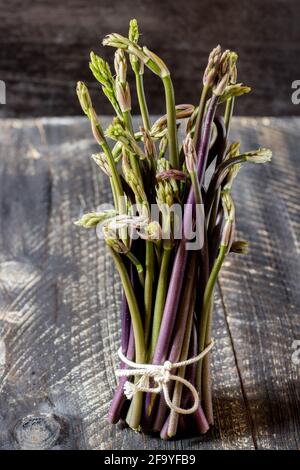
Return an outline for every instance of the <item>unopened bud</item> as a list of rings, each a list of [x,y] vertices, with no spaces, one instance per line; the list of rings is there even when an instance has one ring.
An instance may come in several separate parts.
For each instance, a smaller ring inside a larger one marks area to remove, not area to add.
[[[87,87],[83,82],[79,81],[77,84],[76,90],[79,101],[83,111],[86,115],[89,115],[89,113],[92,107],[92,104],[90,96]]]
[[[129,30],[128,37],[131,42],[136,44],[138,43],[139,35],[138,24],[136,19],[132,19],[130,22],[129,26]],[[144,64],[140,61],[136,55],[130,54],[129,57],[133,71],[136,73],[143,74],[144,72]]]
[[[238,155],[239,153],[240,146],[240,142],[235,142],[231,143],[227,150],[225,158],[226,160],[234,157]]]
[[[164,131],[166,130],[167,126],[167,114],[165,114],[158,119],[156,120],[151,129],[151,135],[157,138],[159,138]],[[193,105],[189,104],[180,104],[175,106],[176,118],[176,120],[180,119],[184,119],[189,117],[193,114],[194,110],[195,109]]]
[[[106,243],[116,252],[122,254],[124,254],[128,253],[129,249],[124,243],[121,239],[119,239],[115,231],[114,231],[110,229],[106,226],[103,227],[103,232],[105,239]]]
[[[164,155],[167,149],[168,145],[168,139],[166,134],[160,141],[159,146],[159,159],[163,158]]]
[[[240,83],[238,84],[227,85],[225,89],[223,94],[220,97],[219,102],[221,103],[225,101],[230,98],[235,97],[241,96],[250,92],[251,88],[247,86],[245,86]]]
[[[193,145],[193,140],[190,133],[189,132],[183,142],[183,148],[185,156],[186,166],[186,167],[189,173],[196,171],[197,160],[197,156],[194,144]]]
[[[195,107],[193,112],[190,117],[190,118],[187,123],[186,131],[187,133],[191,132],[194,128],[197,119],[199,108],[200,107]]]
[[[92,51],[90,54],[90,63],[89,65],[92,72],[94,76],[101,84],[101,85],[106,87],[109,85],[110,87],[113,80],[113,79],[109,65],[106,61]]]
[[[105,153],[96,153],[98,154],[93,154],[91,157],[95,162],[107,176],[111,177],[111,173],[110,169]]]
[[[227,253],[229,252],[234,239],[235,233],[235,221],[233,220],[226,220],[223,229],[221,241],[221,245],[225,246],[227,249]]]
[[[229,79],[229,74],[226,73],[220,80],[214,88],[213,91],[214,95],[219,96],[223,95],[227,86]]]
[[[212,50],[209,56],[208,62],[203,78],[203,85],[206,86],[211,87],[214,85],[218,72],[221,56],[221,48],[219,44],[217,47]]]
[[[118,48],[127,49],[128,45],[128,43],[127,38],[125,38],[121,35],[117,33],[111,33],[104,38],[102,42],[104,46],[110,46]]]
[[[272,157],[272,153],[271,149],[263,148],[256,149],[258,150],[247,152],[245,154],[246,160],[253,163],[265,163],[271,161]]]
[[[143,138],[144,148],[144,152],[148,161],[150,161],[154,158],[156,157],[156,149],[153,141],[151,137],[150,132],[146,129],[141,127],[140,130],[142,134]]]
[[[172,182],[172,180],[179,181],[185,181],[187,176],[187,174],[183,171],[174,169],[170,169],[168,170],[164,170],[160,172],[156,173],[156,179],[159,181],[170,180],[171,184]]]
[[[133,54],[136,56],[145,63],[147,63],[149,59],[147,56],[139,46],[133,42],[121,35],[116,33],[114,33],[107,35],[103,40],[103,45],[106,46],[110,46],[123,49],[127,51],[129,54]]]
[[[136,19],[131,19],[129,25],[129,32],[128,34],[129,40],[135,43],[137,43],[139,38],[139,33],[138,24]]]
[[[223,206],[225,222],[222,233],[221,245],[225,246],[227,248],[227,252],[229,251],[233,242],[235,233],[235,210],[233,201],[231,196],[229,192],[223,191],[221,194],[222,206]]]
[[[172,206],[174,202],[173,195],[173,189],[170,183],[166,182],[165,185],[165,196],[166,204],[170,207]]]
[[[166,181],[160,181],[157,186],[156,189],[157,203],[161,210],[164,206],[168,206],[170,207],[173,205],[174,201],[174,191],[172,186],[169,181],[165,180]]]
[[[237,53],[227,50],[222,54],[219,69],[218,80],[214,88],[213,87],[213,92],[216,96],[220,96],[224,93],[227,86],[231,82],[232,74],[235,75],[236,72],[234,67],[236,63],[237,57]]]
[[[143,188],[143,183],[137,175],[135,174],[130,165],[130,163],[126,153],[124,153],[122,159],[122,166],[124,177],[127,183],[131,188],[135,196],[136,200],[136,202],[145,206],[148,206],[148,202],[146,194]]]
[[[104,142],[105,144],[105,139],[103,131],[97,116],[93,108],[92,108],[89,114],[90,119],[91,123],[92,131],[95,139],[99,145],[102,145]]]
[[[116,97],[120,106],[121,111],[123,112],[130,111],[131,109],[131,98],[129,85],[126,81],[125,85],[123,85],[118,81],[116,81]]]
[[[157,241],[161,239],[162,237],[162,230],[160,224],[156,221],[152,221],[145,227],[143,227],[143,230],[139,232],[140,237],[143,239],[151,241]]]
[[[161,58],[144,46],[143,51],[148,58],[156,65],[157,69],[156,68],[152,68],[153,72],[158,74],[162,78],[163,78],[170,75],[170,72],[166,65],[162,60]],[[150,65],[148,60],[146,63],[149,67],[151,67],[151,63]]]
[[[232,84],[236,84],[237,80],[237,68],[235,63],[232,68],[230,80],[231,85]]]
[[[122,123],[119,119],[115,117],[112,121],[112,122],[108,127],[106,130],[106,132],[107,136],[115,140],[116,140],[116,138],[123,134],[125,130]]]
[[[232,51],[230,51],[230,73],[229,82],[232,84],[236,84],[237,80],[237,68],[236,64],[238,59],[238,56],[236,52]]]
[[[114,65],[117,79],[120,83],[125,84],[126,81],[127,67],[126,59],[124,51],[121,49],[117,49],[115,53]]]
[[[91,228],[96,226],[101,222],[115,216],[116,215],[116,211],[111,210],[113,211],[105,211],[100,213],[96,212],[92,212],[84,214],[82,217],[74,222],[75,225],[81,226],[85,228]]]

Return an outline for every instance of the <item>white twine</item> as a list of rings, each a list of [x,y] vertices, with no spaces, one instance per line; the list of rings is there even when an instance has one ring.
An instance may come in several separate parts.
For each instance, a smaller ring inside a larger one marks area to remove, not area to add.
[[[122,362],[132,368],[130,369],[120,369],[116,370],[116,376],[123,377],[140,376],[140,379],[135,383],[126,381],[124,385],[124,394],[130,401],[137,392],[146,392],[158,394],[163,392],[164,398],[169,408],[175,412],[184,415],[194,413],[197,409],[199,405],[199,397],[196,388],[187,380],[177,375],[171,374],[171,370],[187,366],[200,361],[211,349],[214,343],[213,339],[210,343],[201,353],[194,357],[180,362],[173,363],[167,360],[163,365],[147,364],[139,364],[129,360],[122,354],[121,347],[118,351],[118,354]],[[179,382],[186,386],[191,392],[194,399],[194,403],[192,407],[188,409],[185,409],[177,406],[171,401],[167,384],[172,380]],[[152,378],[157,385],[156,387],[150,387],[150,378]]]

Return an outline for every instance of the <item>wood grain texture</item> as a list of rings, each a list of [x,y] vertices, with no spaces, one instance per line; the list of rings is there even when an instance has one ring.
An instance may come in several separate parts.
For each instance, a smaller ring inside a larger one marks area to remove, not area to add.
[[[109,200],[107,181],[88,158],[96,150],[87,122],[81,117],[0,121],[0,291],[0,448],[113,449],[210,449],[299,448],[299,365],[291,363],[292,341],[300,338],[298,279],[299,275],[299,179],[295,170],[300,119],[239,119],[233,121],[233,137],[242,139],[243,147],[255,148],[258,142],[275,150],[274,163],[263,168],[254,166],[243,170],[235,191],[240,235],[250,240],[252,249],[247,257],[232,256],[223,270],[215,298],[214,331],[216,346],[212,355],[215,425],[208,435],[199,438],[165,442],[107,424],[106,418],[116,381],[113,370],[117,365],[116,353],[119,340],[120,283],[107,251],[94,234],[74,226],[72,222],[84,211],[95,209],[100,204]]]
[[[250,256],[228,259],[221,274],[220,279],[226,316],[233,340],[233,344],[254,428],[253,429],[258,448],[285,449],[295,449],[300,447],[299,424],[300,410],[299,379],[300,365],[292,362],[293,342],[300,337],[299,310],[300,306],[299,283],[300,270],[299,247],[299,205],[300,197],[298,169],[299,151],[299,121],[265,119],[254,123],[249,130],[249,120],[240,120],[241,129],[233,134],[232,138],[237,138],[242,134],[243,148],[255,147],[260,143],[274,150],[273,163],[262,169],[257,167],[244,172],[243,177],[237,181],[234,193],[239,200],[237,218],[241,238],[250,240]]]
[[[253,93],[238,103],[236,111],[244,115],[299,115],[300,107],[291,103],[291,83],[299,78],[298,62],[300,43],[300,3],[296,0],[230,0],[188,0],[182,1],[166,0],[162,2],[158,0],[91,0],[87,3],[83,0],[48,1],[14,0],[7,2],[0,1],[1,24],[0,39],[1,77],[7,84],[7,104],[0,107],[0,115],[8,117],[58,115],[72,115],[81,113],[75,98],[75,85],[78,80],[85,80],[92,88],[101,115],[113,112],[104,97],[98,98],[97,87],[88,68],[89,53],[92,49],[112,62],[113,50],[101,47],[101,39],[109,32],[127,33],[129,19],[134,17],[138,19],[143,36],[142,41],[162,56],[170,68],[174,80],[177,102],[188,102],[197,103],[202,75],[206,64],[209,51],[219,43],[225,48],[231,48],[237,51],[240,57],[239,68],[240,80],[253,87]],[[151,112],[161,114],[163,93],[160,80],[146,73],[146,86]],[[132,92],[134,107],[136,113],[136,95]]]

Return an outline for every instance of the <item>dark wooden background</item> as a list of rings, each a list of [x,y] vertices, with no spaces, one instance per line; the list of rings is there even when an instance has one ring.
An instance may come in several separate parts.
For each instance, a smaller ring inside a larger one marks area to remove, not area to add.
[[[224,47],[236,49],[240,56],[240,79],[253,87],[253,94],[238,103],[237,113],[247,115],[286,115],[299,114],[300,107],[291,103],[291,82],[300,78],[299,62],[300,52],[300,2],[296,0],[187,0],[183,1],[167,0],[114,0],[54,0],[50,1],[18,0],[0,0],[1,23],[0,36],[0,79],[7,83],[7,104],[0,107],[0,116],[5,117],[63,115],[75,115],[81,113],[74,93],[75,83],[79,79],[91,82],[91,77],[88,67],[88,59],[91,48],[107,58],[112,51],[101,47],[101,37],[110,32],[127,33],[128,22],[133,16],[138,19],[143,35],[143,41],[163,57],[172,70],[176,90],[177,102],[197,102],[201,77],[209,51],[219,43]],[[147,74],[146,86],[151,76],[149,99],[152,113],[161,113],[163,104],[160,80]],[[103,98],[98,98],[99,113],[108,114],[112,111]]]

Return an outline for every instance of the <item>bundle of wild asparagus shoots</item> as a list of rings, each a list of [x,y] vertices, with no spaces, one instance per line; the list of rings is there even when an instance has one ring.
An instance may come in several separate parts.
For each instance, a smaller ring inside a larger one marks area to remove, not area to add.
[[[170,72],[164,62],[148,48],[139,45],[139,32],[136,20],[131,20],[128,38],[117,34],[109,34],[102,44],[116,48],[114,59],[114,74],[107,62],[92,52],[90,58],[90,69],[110,102],[116,115],[108,128],[104,131],[94,108],[86,85],[78,81],[77,92],[82,109],[90,121],[93,134],[101,151],[91,157],[110,180],[114,206],[109,210],[87,213],[75,223],[87,228],[100,227],[121,279],[123,290],[121,321],[121,351],[120,380],[109,413],[109,422],[116,423],[120,420],[135,430],[159,433],[164,440],[192,429],[194,434],[205,433],[213,422],[209,350],[212,345],[211,333],[214,286],[225,257],[231,252],[247,253],[247,241],[235,240],[235,210],[231,192],[233,182],[243,163],[263,163],[271,160],[271,151],[266,148],[240,154],[239,142],[229,143],[229,130],[236,97],[249,92],[250,88],[237,82],[237,53],[217,47],[210,53],[204,76],[199,105],[176,104]],[[145,68],[161,78],[165,94],[166,115],[151,123],[143,83]],[[127,57],[134,73],[136,90],[141,116],[139,129],[134,129],[131,112],[131,95],[127,75]],[[128,359],[136,368],[145,366],[144,372],[133,372],[128,365]],[[180,127],[186,135],[180,143]],[[191,357],[197,360],[186,363]]]

